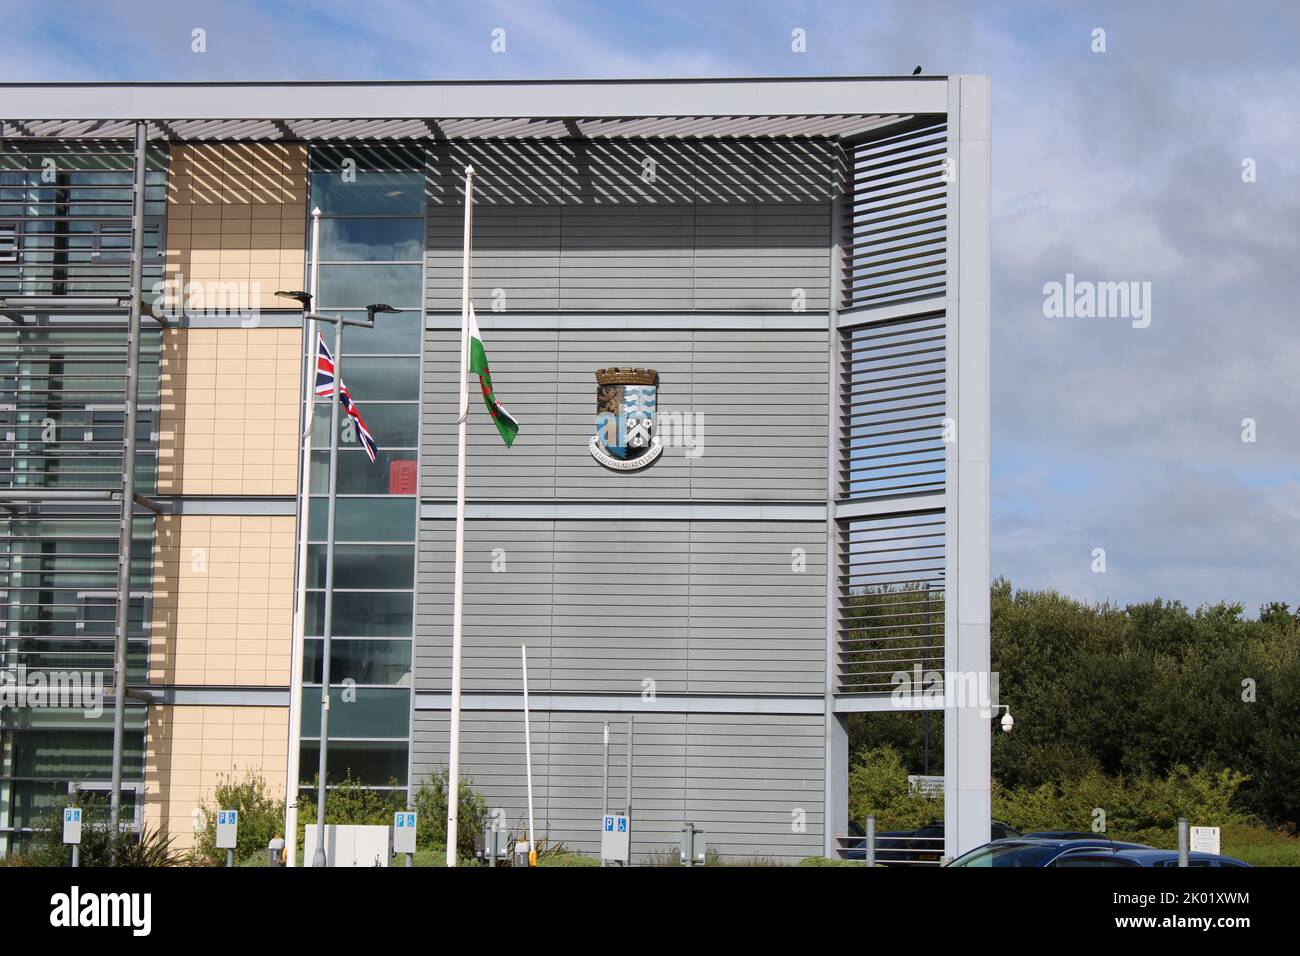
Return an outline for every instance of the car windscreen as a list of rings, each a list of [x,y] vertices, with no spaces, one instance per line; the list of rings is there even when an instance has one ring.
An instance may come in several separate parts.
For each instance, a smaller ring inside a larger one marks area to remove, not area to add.
[[[1049,845],[1021,843],[993,843],[973,850],[953,861],[950,865],[957,867],[1032,867],[1041,866],[1043,861],[1056,853],[1058,849]]]

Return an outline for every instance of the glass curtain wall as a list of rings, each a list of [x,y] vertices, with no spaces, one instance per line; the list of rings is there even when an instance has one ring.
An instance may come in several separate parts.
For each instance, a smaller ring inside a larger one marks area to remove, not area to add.
[[[33,313],[0,329],[0,489],[70,491],[120,489],[126,375],[125,315],[82,317]],[[8,681],[76,677],[111,692],[118,547],[117,503],[21,502],[0,513],[0,665]],[[129,291],[134,144],[116,141],[33,144],[0,141],[0,295],[126,296]],[[9,850],[67,799],[70,785],[106,793],[111,770],[112,708],[57,708],[29,703],[0,709],[0,854]],[[146,681],[154,525],[151,516],[134,521],[131,596],[128,612],[128,681]],[[160,333],[147,322],[142,334],[136,469],[137,490],[147,495],[156,489]],[[146,183],[144,288],[148,291],[162,276],[167,152],[150,147]],[[133,821],[143,777],[145,706],[130,705],[126,715],[124,818]]]
[[[421,146],[373,147],[344,145],[312,149],[309,208],[322,209],[318,310],[321,314],[365,319],[365,306],[382,303],[405,311],[397,315],[378,314],[374,330],[348,326],[343,331],[342,377],[380,450],[372,464],[340,407],[329,737],[328,786],[348,778],[372,788],[403,788],[407,785],[418,492],[418,456],[426,157]],[[310,786],[318,771],[329,468],[329,399],[314,401],[308,528],[309,541],[300,783]],[[333,325],[318,326],[333,351]]]

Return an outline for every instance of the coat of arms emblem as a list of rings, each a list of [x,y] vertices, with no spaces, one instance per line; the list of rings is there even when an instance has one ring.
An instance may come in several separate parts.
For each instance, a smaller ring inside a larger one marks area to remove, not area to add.
[[[656,431],[658,372],[653,369],[627,368],[609,368],[597,370],[596,430],[589,444],[589,451],[596,460],[607,468],[623,471],[637,470],[646,467],[658,458],[662,451],[662,445]]]

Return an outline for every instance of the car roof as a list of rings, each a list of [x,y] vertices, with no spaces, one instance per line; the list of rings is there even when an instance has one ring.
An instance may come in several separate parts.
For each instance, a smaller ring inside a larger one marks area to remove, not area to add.
[[[1115,841],[1102,837],[1083,839],[1076,838],[1032,837],[1020,836],[991,841],[995,845],[1037,845],[1062,849],[1083,848],[1114,848],[1126,850],[1135,850],[1152,849],[1146,845],[1121,841]]]
[[[1127,858],[1152,860],[1161,859],[1178,859],[1178,850],[1150,848],[1126,848],[1118,851],[1116,855]],[[1188,853],[1189,859],[1198,860],[1227,860],[1237,864],[1246,862],[1236,858],[1199,851],[1192,851]]]

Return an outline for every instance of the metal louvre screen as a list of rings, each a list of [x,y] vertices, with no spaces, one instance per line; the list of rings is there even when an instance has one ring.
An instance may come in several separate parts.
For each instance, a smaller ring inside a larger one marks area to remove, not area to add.
[[[870,498],[943,492],[945,481],[945,447],[943,425],[945,402],[945,315],[941,312],[846,329],[841,332],[840,497]]]
[[[121,483],[127,344],[124,331],[23,325],[9,329],[0,341],[0,427],[4,440],[0,447],[0,489],[119,490]],[[161,337],[157,330],[143,330],[141,342],[136,470],[138,492],[151,494],[157,481],[158,371]]]
[[[35,295],[125,296],[129,293],[134,150],[129,141],[22,143],[0,141],[0,296]],[[147,152],[144,279],[145,296],[163,276],[162,224],[165,213],[167,157],[163,149],[154,145]]]
[[[876,305],[944,295],[946,283],[947,178],[947,122],[937,121],[897,134],[846,146],[846,214],[844,218],[843,308]]]
[[[917,675],[933,670],[941,675],[944,667],[945,559],[945,514],[939,509],[841,521],[838,585],[839,612],[836,692],[841,693],[887,694],[901,684],[896,674],[905,673],[909,682],[918,682]],[[930,686],[937,690],[943,686],[941,676]]]

